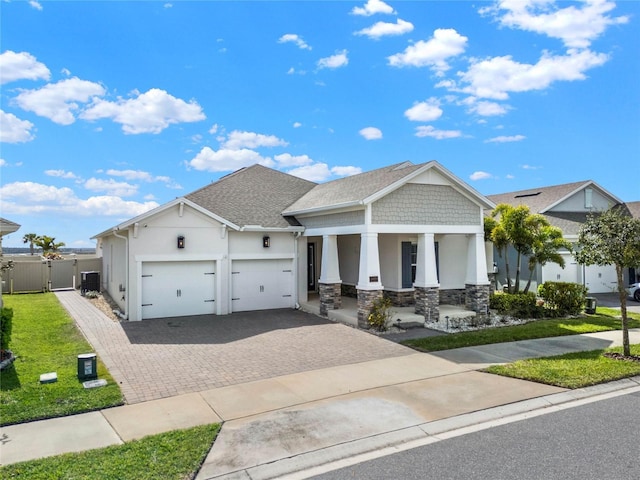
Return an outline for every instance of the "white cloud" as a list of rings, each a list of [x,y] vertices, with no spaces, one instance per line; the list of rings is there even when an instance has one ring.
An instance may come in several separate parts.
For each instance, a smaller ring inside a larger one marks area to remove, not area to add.
[[[188,162],[189,166],[197,170],[215,172],[232,171],[258,163],[267,166],[273,166],[273,161],[267,157],[263,157],[255,151],[247,149],[222,149],[215,151],[206,145],[192,160]]]
[[[555,81],[567,81],[582,80],[586,78],[585,71],[591,68],[603,65],[608,59],[608,55],[595,53],[588,50],[579,51],[571,50],[565,56],[554,56],[545,52],[536,64],[524,64],[514,61],[511,56],[495,57],[479,61],[475,60],[467,71],[459,74],[463,82],[467,84],[461,91],[482,98],[489,98],[502,100],[507,99],[510,92],[521,92],[546,89]]]
[[[80,107],[79,103],[86,103],[93,97],[104,95],[105,89],[100,84],[73,77],[52,84],[48,84],[39,89],[21,91],[14,101],[22,109],[33,112],[40,116],[47,118],[58,124],[69,125],[75,122],[75,113]]]
[[[66,187],[62,188],[31,182],[16,182],[0,187],[0,209],[9,214],[32,214],[36,213],[53,214],[62,214],[80,217],[92,216],[97,217],[124,216],[128,218],[139,215],[158,206],[157,202],[149,202],[141,203],[133,201],[124,201],[120,198],[115,196],[99,196],[82,199],[76,196],[72,189]]]
[[[611,25],[623,24],[629,21],[628,16],[611,17],[606,14],[616,7],[615,3],[605,0],[590,0],[560,8],[553,2],[546,0],[503,0],[498,2],[493,6],[480,9],[480,14],[488,14],[497,18],[501,24],[508,27],[542,34],[559,39],[569,48],[586,48],[606,30]]]
[[[429,137],[434,138],[438,140],[462,137],[462,132],[458,130],[437,130],[432,126],[428,126],[420,126],[416,128],[415,136],[420,137]]]
[[[390,6],[384,2],[380,0],[368,0],[363,7],[354,7],[351,12],[353,15],[366,16],[370,16],[378,13],[387,14],[396,14],[395,10]]]
[[[527,170],[537,170],[541,168],[542,167],[533,166],[526,164],[524,165],[522,165],[521,168]]]
[[[355,175],[362,173],[362,169],[360,167],[350,166],[337,166],[331,168],[331,173],[337,176],[343,177]]]
[[[310,165],[303,166],[287,171],[287,173],[310,181],[316,182],[320,182],[330,178],[331,174],[327,164],[318,162],[314,164]]]
[[[45,170],[45,175],[55,177],[67,179],[74,179],[79,178],[72,172],[68,172],[64,170],[60,169],[56,170]]]
[[[345,66],[348,64],[347,50],[343,50],[333,55],[328,57],[322,58],[318,60],[317,65],[319,69],[328,68],[333,69]]]
[[[97,99],[79,116],[87,120],[94,120],[104,118],[109,118],[122,125],[123,133],[130,134],[151,133],[155,134],[159,133],[171,124],[195,122],[200,121],[206,118],[199,104],[193,100],[188,103],[169,94],[164,90],[153,88],[135,98],[126,99],[120,98],[114,102]]]
[[[414,27],[412,23],[405,21],[401,19],[397,19],[396,23],[384,22],[378,22],[371,26],[372,27],[365,28],[354,33],[356,35],[362,35],[374,39],[378,39],[384,36],[394,36],[401,35],[413,31]]]
[[[511,107],[491,101],[479,101],[475,96],[470,96],[458,102],[461,105],[465,105],[470,113],[474,113],[481,116],[498,116],[505,115]]]
[[[299,35],[295,34],[285,34],[278,39],[278,43],[294,43],[298,48],[303,49],[310,50],[313,48],[307,44]]]
[[[493,176],[489,173],[482,171],[477,171],[473,173],[472,173],[469,178],[474,181],[488,179],[493,178]]]
[[[34,136],[31,130],[34,126],[32,123],[26,120],[21,120],[13,114],[4,112],[3,110],[0,110],[0,142],[7,143],[23,143],[33,140]]]
[[[293,128],[300,128],[302,125],[302,123],[298,122],[294,122],[293,124]]]
[[[438,100],[432,97],[426,101],[416,103],[410,108],[405,111],[404,114],[409,120],[414,121],[430,122],[440,118],[444,111],[440,108]]]
[[[172,8],[173,6],[174,5],[170,3],[166,3],[162,6],[164,6],[164,8]]]
[[[42,11],[43,9],[42,5],[37,1],[35,0],[29,0],[29,5],[33,8],[37,10]]]
[[[398,53],[388,57],[388,61],[390,65],[398,67],[408,66],[421,67],[429,67],[438,72],[442,73],[450,68],[447,62],[448,58],[456,56],[464,52],[467,42],[467,37],[460,35],[455,29],[436,29],[432,38],[427,41],[419,41],[414,44],[407,47],[403,53]]]
[[[218,129],[219,128],[217,123],[213,125],[212,126],[208,131],[208,133],[213,135],[217,133]]]
[[[18,80],[39,80],[37,79],[49,80],[50,76],[50,70],[42,63],[38,62],[34,56],[26,52],[17,53],[8,49],[0,55],[0,85]]]
[[[487,140],[486,139],[484,143],[501,143],[518,142],[523,140],[527,137],[523,135],[514,135],[512,136],[501,136],[495,137]]]
[[[313,163],[313,160],[309,156],[305,155],[300,155],[294,156],[288,153],[278,155],[274,156],[274,160],[277,162],[279,168],[285,168],[289,167],[309,165]]]
[[[359,133],[361,136],[368,140],[375,140],[380,139],[384,136],[383,135],[381,130],[375,127],[367,127],[360,130]]]
[[[142,181],[150,183],[153,182],[159,182],[170,183],[172,180],[167,176],[156,176],[152,175],[148,172],[139,170],[129,170],[131,169],[124,170],[108,169],[105,173],[110,176],[121,177],[128,181]]]
[[[279,146],[287,146],[289,143],[273,135],[267,135],[244,131],[232,131],[228,136],[227,140],[222,143],[222,148],[234,150],[245,148],[274,147]]]
[[[89,190],[99,192],[104,192],[116,196],[123,197],[135,195],[138,191],[138,187],[125,182],[117,182],[111,178],[106,180],[102,179],[90,178],[84,183],[84,187]]]

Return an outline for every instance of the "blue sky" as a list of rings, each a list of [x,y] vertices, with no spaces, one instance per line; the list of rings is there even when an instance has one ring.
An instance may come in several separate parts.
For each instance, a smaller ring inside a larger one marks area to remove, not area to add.
[[[435,160],[485,195],[591,179],[624,201],[640,200],[640,87],[640,27],[640,2],[521,0],[490,2],[444,1],[403,1],[155,2],[1,1],[0,64],[1,93],[0,216],[22,224],[21,230],[3,239],[3,246],[21,246],[26,232],[52,236],[72,247],[93,247],[92,236],[152,208],[201,187],[238,168],[258,163],[319,182],[408,160],[417,163]]]

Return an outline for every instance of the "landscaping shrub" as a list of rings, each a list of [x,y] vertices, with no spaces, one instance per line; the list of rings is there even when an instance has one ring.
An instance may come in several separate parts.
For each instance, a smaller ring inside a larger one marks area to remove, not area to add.
[[[555,314],[555,316],[578,315],[582,311],[585,301],[587,290],[584,286],[576,283],[564,282],[545,282],[538,286],[538,293],[544,300],[548,312]]]
[[[541,306],[537,305],[536,295],[532,292],[522,293],[513,293],[497,292],[490,295],[489,303],[490,309],[496,310],[500,314],[523,319],[544,317],[544,310]]]
[[[389,325],[392,315],[390,308],[393,304],[389,298],[382,297],[374,301],[372,310],[368,318],[368,322],[371,327],[380,332],[388,330]]]
[[[8,350],[11,339],[12,328],[13,310],[10,308],[3,307],[0,312],[0,351]]]

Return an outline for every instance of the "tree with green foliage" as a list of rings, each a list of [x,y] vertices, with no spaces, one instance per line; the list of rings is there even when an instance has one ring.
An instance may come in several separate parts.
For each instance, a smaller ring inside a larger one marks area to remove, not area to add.
[[[544,221],[535,218],[530,224],[533,228],[534,225],[531,248],[528,261],[529,275],[527,283],[523,293],[527,293],[530,287],[534,272],[537,265],[543,266],[550,262],[558,264],[564,270],[565,262],[563,256],[558,252],[562,249],[572,251],[572,246],[570,242],[563,238],[562,230],[557,227],[549,225],[548,221],[542,217]]]
[[[55,242],[55,237],[52,237],[44,235],[38,237],[36,241],[34,242],[37,246],[41,247],[43,251],[43,255],[53,252],[57,252],[61,247],[65,246],[65,242]]]
[[[627,309],[627,294],[622,273],[624,268],[640,265],[640,219],[634,219],[625,208],[614,207],[604,212],[589,215],[586,222],[581,227],[577,244],[578,248],[575,256],[578,263],[586,265],[615,265],[617,277],[617,287],[621,309],[621,322],[623,337],[623,350],[625,357],[630,355]]]
[[[507,235],[502,224],[493,217],[486,217],[484,221],[485,239],[491,241],[498,252],[499,258],[505,258],[506,278],[507,276],[508,291],[511,291],[511,281],[507,251],[509,243]]]
[[[33,256],[35,252],[34,248],[40,238],[38,234],[32,233],[28,233],[23,236],[23,243],[29,243],[30,253]]]

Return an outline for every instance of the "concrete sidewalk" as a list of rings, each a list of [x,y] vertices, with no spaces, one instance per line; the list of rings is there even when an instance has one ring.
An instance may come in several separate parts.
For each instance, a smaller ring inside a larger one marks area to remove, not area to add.
[[[507,412],[535,410],[612,389],[638,388],[640,377],[594,388],[568,392],[559,388],[482,373],[476,370],[491,364],[574,351],[588,350],[620,345],[621,332],[598,333],[452,350],[431,354],[416,354],[316,370],[130,405],[79,415],[0,428],[0,463],[4,465],[21,461],[123,443],[152,434],[209,423],[224,421],[224,426],[197,478],[273,478],[355,454],[410,442],[446,428],[459,426],[461,419],[475,422]],[[640,343],[640,330],[632,330],[631,343]]]

